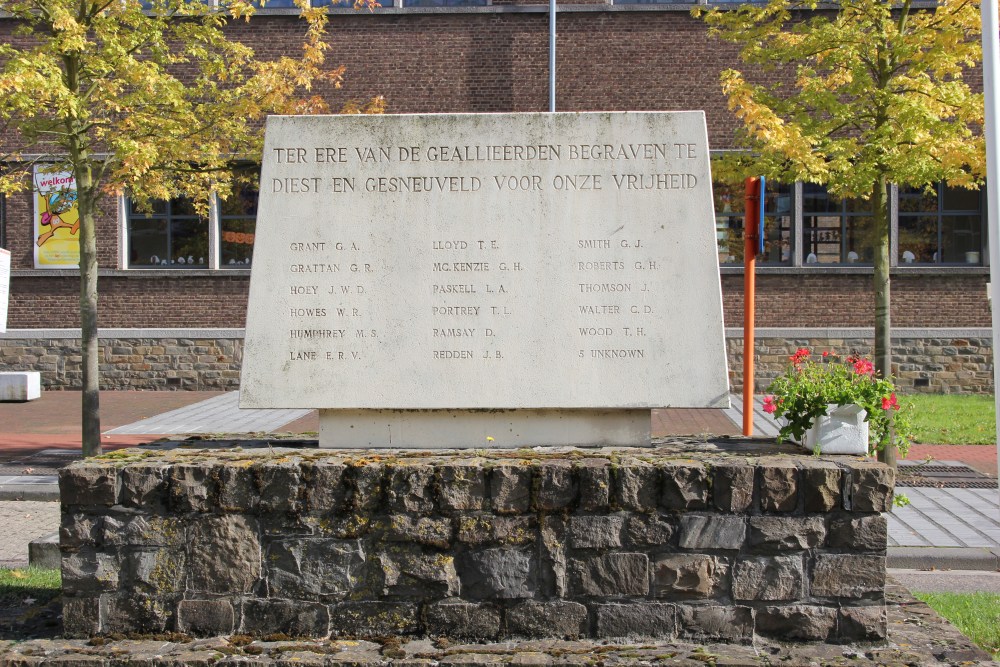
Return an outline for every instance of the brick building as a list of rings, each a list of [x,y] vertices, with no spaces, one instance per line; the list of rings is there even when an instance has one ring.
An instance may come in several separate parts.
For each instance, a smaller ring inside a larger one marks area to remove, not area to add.
[[[163,202],[151,215],[133,212],[127,197],[105,200],[98,227],[103,387],[144,389],[229,389],[238,386],[256,199],[251,192],[199,218],[181,201]],[[348,66],[344,88],[322,91],[335,109],[345,101],[383,95],[394,113],[547,111],[548,105],[548,6],[522,0],[399,0],[371,13],[331,8],[329,62]],[[895,190],[892,199],[894,345],[900,384],[917,391],[989,391],[992,383],[984,196],[941,186],[936,195]],[[717,83],[720,70],[737,64],[735,47],[709,37],[703,24],[689,15],[691,4],[580,1],[559,4],[557,52],[557,106],[560,111],[627,110],[705,110],[713,151],[731,148],[735,123]],[[870,353],[874,315],[870,262],[866,264],[864,204],[833,199],[821,187],[800,183],[771,186],[768,200],[767,250],[757,272],[758,382],[762,387],[781,369],[796,346]],[[32,194],[27,192],[3,200],[0,245],[13,253],[8,332],[0,335],[0,369],[40,370],[47,388],[79,386],[78,272],[35,268]],[[724,304],[733,384],[741,384],[743,303],[741,195],[717,184],[715,194]],[[288,51],[301,40],[301,22],[277,0],[248,23],[230,28],[266,58]],[[11,38],[13,22],[0,17],[0,39]]]

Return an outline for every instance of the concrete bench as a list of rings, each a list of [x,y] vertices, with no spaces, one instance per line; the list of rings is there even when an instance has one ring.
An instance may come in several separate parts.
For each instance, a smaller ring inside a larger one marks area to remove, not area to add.
[[[41,388],[40,373],[35,371],[15,371],[11,372],[0,372],[0,402],[24,402],[40,398]]]

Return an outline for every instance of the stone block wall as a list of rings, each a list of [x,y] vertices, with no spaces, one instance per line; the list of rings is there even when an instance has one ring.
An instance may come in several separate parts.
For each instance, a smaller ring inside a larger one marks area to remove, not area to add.
[[[984,394],[993,392],[993,367],[992,340],[988,337],[906,337],[893,339],[894,381],[902,393],[953,393]],[[790,363],[789,358],[800,348],[810,348],[817,357],[823,351],[829,351],[845,358],[852,354],[873,355],[873,338],[825,338],[804,336],[800,337],[759,337],[755,339],[755,390],[762,393],[774,378],[784,373]],[[743,337],[727,337],[727,353],[732,391],[743,391]]]
[[[71,465],[60,472],[64,625],[70,637],[102,633],[179,631],[197,635],[227,634],[370,637],[393,635],[441,635],[464,639],[654,636],[749,642],[756,633],[788,639],[828,641],[878,640],[885,637],[886,520],[893,489],[893,472],[885,466],[849,458],[794,455],[787,447],[768,457],[741,440],[744,449],[680,440],[669,446],[643,450],[582,450],[542,457],[536,452],[409,452],[396,455],[318,450],[177,450],[166,452],[128,450]]]

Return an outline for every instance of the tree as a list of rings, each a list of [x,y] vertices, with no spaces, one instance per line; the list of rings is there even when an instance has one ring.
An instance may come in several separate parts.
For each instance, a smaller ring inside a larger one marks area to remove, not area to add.
[[[264,116],[269,113],[321,112],[326,108],[321,97],[302,98],[319,81],[338,87],[344,69],[324,67],[326,9],[309,7],[309,0],[297,0],[305,26],[301,56],[258,61],[252,48],[230,36],[234,20],[250,18],[255,9],[249,0],[223,0],[201,3],[189,0],[154,0],[144,6],[139,0],[0,0],[0,9],[18,21],[16,38],[0,45],[0,118],[9,146],[17,147],[4,156],[7,170],[0,177],[0,191],[13,192],[27,187],[32,164],[43,163],[75,175],[80,223],[80,311],[83,366],[82,406],[84,455],[100,454],[97,269],[95,213],[101,197],[127,191],[141,206],[154,200],[186,195],[205,208],[211,191],[225,197],[239,177],[231,167],[240,158],[259,160]],[[380,111],[380,99],[366,105],[352,104],[352,111]],[[357,0],[356,6],[374,6],[374,0]]]
[[[875,368],[888,378],[891,372],[888,186],[894,184],[927,189],[940,180],[963,187],[977,187],[985,173],[982,96],[973,92],[964,78],[981,60],[978,2],[970,0],[939,0],[936,9],[913,9],[911,0],[841,0],[832,8],[817,9],[816,1],[771,0],[765,4],[745,4],[734,10],[713,9],[702,13],[713,34],[740,45],[740,60],[754,69],[750,76],[729,68],[720,78],[731,109],[743,123],[737,142],[748,151],[725,162],[722,169],[731,178],[761,175],[784,182],[799,180],[826,185],[833,195],[868,199],[873,215],[871,234],[875,300]],[[894,447],[889,446],[881,457],[894,465]]]

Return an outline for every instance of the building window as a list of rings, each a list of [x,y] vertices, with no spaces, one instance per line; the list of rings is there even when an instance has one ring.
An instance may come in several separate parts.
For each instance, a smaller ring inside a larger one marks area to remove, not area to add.
[[[733,185],[714,182],[713,191],[716,220],[716,233],[720,264],[742,264],[744,259],[744,238],[745,196],[743,184]],[[791,186],[767,181],[765,199],[765,234],[764,253],[757,256],[757,261],[766,264],[788,264],[791,258],[792,200],[792,190]]]
[[[930,190],[899,188],[898,241],[898,264],[964,264],[981,265],[983,256],[984,222],[981,191],[948,186],[940,182]]]
[[[253,247],[258,198],[258,187],[247,185],[234,192],[227,200],[220,202],[219,220],[220,224],[220,251],[221,255],[220,268],[247,268],[251,263]]]
[[[184,199],[153,202],[149,211],[136,210],[130,200],[127,205],[127,223],[129,250],[129,266],[139,268],[208,268],[209,248],[208,222],[206,218],[197,214],[191,201]]]
[[[841,198],[829,194],[824,186],[804,182],[802,207],[803,213],[803,264],[873,263],[874,233],[870,202],[857,199]]]

